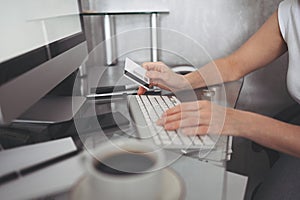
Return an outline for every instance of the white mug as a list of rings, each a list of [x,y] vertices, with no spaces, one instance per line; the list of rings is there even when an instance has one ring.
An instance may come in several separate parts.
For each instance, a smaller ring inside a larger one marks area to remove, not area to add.
[[[94,150],[85,155],[84,161],[84,165],[87,171],[89,192],[90,193],[88,199],[121,200],[151,200],[160,199],[162,184],[162,169],[165,165],[163,152],[158,150],[153,144],[138,141],[131,139],[127,139],[125,140],[116,140],[108,141]]]

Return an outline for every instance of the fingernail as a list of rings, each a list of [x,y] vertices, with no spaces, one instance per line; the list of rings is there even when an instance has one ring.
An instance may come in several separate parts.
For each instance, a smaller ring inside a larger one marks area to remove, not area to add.
[[[156,123],[158,125],[163,125],[163,119],[158,119]]]
[[[171,130],[172,127],[171,126],[167,124],[166,126],[165,124],[164,128],[167,130]]]

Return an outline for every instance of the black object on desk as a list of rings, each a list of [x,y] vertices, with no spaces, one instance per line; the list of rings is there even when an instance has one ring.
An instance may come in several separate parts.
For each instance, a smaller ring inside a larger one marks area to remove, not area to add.
[[[91,88],[91,94],[90,94],[86,96],[87,98],[102,99],[108,99],[110,100],[116,98],[123,98],[125,94],[126,95],[136,95],[137,93],[138,88],[135,86],[105,86],[103,87]],[[146,91],[145,95],[159,95],[161,94],[161,90],[157,88],[154,88],[147,91]]]
[[[24,145],[31,144],[39,142],[47,141],[52,139],[49,133],[49,125],[45,124],[22,123],[21,123],[12,123],[8,126],[4,127],[0,127],[0,143],[3,148],[6,149],[12,148]]]
[[[123,115],[119,112],[111,112],[113,113],[108,113],[100,115],[97,116],[97,119],[102,129],[106,129],[116,127],[123,125],[127,125],[129,124],[129,120]]]
[[[85,132],[91,132],[99,130],[100,126],[102,130],[107,130],[105,129],[113,128],[121,126],[129,125],[129,121],[124,115],[119,112],[113,112],[111,113],[107,113],[89,117],[85,118],[79,120],[78,123],[80,123],[81,130]],[[97,121],[95,121],[95,116],[97,119]]]
[[[120,85],[122,86],[105,86],[101,87],[91,88],[91,93],[99,94],[108,93],[123,91],[129,90],[128,89],[128,88],[126,89],[125,85]],[[133,89],[135,88],[131,88],[131,90]]]

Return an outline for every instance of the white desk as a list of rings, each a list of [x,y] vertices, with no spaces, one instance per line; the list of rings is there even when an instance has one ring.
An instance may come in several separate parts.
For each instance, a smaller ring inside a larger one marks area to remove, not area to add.
[[[244,177],[226,172],[224,168],[200,161],[187,157],[182,157],[169,167],[174,169],[181,177],[184,182],[185,188],[185,199],[190,200],[206,199],[207,200],[239,200],[243,196],[245,189],[247,179]],[[29,199],[49,196],[55,199],[69,199],[70,194],[70,190],[75,183],[85,174],[81,164],[81,155],[79,155],[41,170],[11,182],[5,184],[0,187],[0,198],[8,200],[13,199]],[[46,152],[38,152],[41,154]],[[30,160],[33,156],[29,156]]]

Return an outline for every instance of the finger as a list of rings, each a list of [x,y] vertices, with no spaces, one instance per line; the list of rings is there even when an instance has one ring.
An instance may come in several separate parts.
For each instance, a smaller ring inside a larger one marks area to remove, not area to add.
[[[140,95],[144,94],[147,90],[144,88],[140,86],[139,87],[137,93],[139,95]]]
[[[162,72],[154,71],[147,71],[146,74],[146,76],[152,80],[164,80],[164,76],[165,77]]]
[[[155,67],[156,63],[154,62],[144,62],[143,64],[142,62],[142,67],[148,70],[151,70]]]
[[[178,112],[172,115],[163,116],[163,117],[158,120],[157,119],[157,124],[159,125],[163,125],[171,122],[181,120],[187,118],[199,118],[200,120],[200,113],[198,112]]]
[[[180,112],[194,111],[205,110],[205,108],[211,109],[211,103],[209,101],[201,100],[202,101],[192,102],[182,103],[178,105],[171,108],[164,113],[164,115],[171,115],[175,113]]]
[[[150,77],[150,85],[155,86],[157,86],[161,88],[166,90],[170,90],[166,85],[165,87],[164,82],[166,82],[165,77],[162,72],[152,71],[148,71],[147,73],[146,71],[146,75],[149,79]]]
[[[206,135],[208,132],[208,126],[195,126],[191,127],[185,127],[180,129],[180,131],[184,134],[188,136],[197,135]]]
[[[165,112],[163,115],[163,116],[167,116],[175,114],[179,112],[195,111],[200,110],[200,107],[198,103],[196,102],[191,102],[187,103],[182,103],[178,105],[173,107],[166,111]]]
[[[185,113],[178,113],[167,118],[163,118],[157,121],[157,124],[161,126],[163,126],[167,129],[169,128],[173,130],[179,128],[192,126],[205,125],[209,125],[211,122],[211,117],[210,113],[204,112],[187,112]]]
[[[181,112],[177,112],[179,113],[176,113],[172,115],[164,116],[157,120],[156,124],[162,126],[166,124],[174,121],[178,121],[184,118],[184,117]]]
[[[150,70],[159,71],[164,70],[164,69],[166,66],[161,62],[146,62],[141,65],[147,70],[150,71]]]
[[[181,128],[187,127],[196,126],[200,125],[200,121],[199,118],[185,118],[187,119],[183,119],[175,121],[174,121],[164,124],[164,128],[167,130],[175,130]]]
[[[162,89],[169,91],[170,91],[172,90],[168,87],[162,84],[158,83],[156,84],[158,85],[154,85]]]

